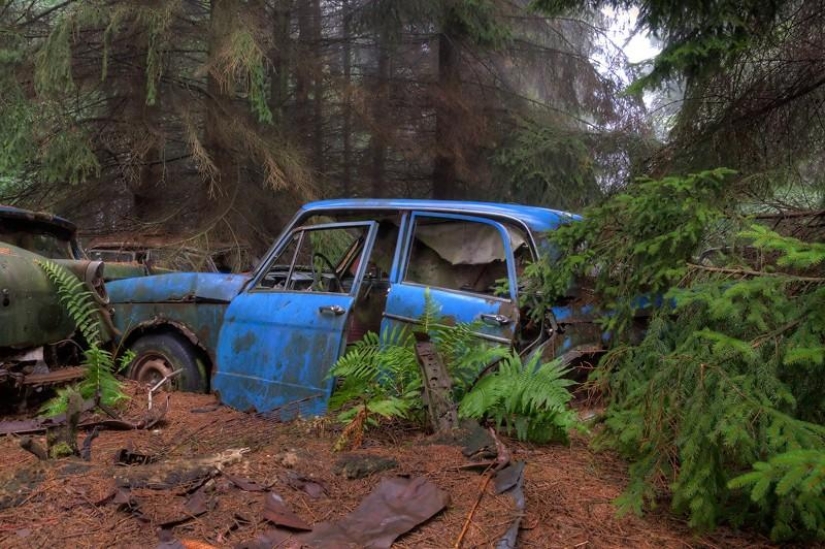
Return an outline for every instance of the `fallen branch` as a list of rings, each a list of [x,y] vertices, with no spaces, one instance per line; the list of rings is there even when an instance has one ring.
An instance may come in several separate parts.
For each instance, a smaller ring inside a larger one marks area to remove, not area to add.
[[[508,465],[511,460],[511,453],[496,434],[495,430],[491,427],[489,431],[496,445],[496,461],[485,471],[483,481],[478,496],[465,521],[462,529],[454,545],[454,549],[460,549],[464,537],[471,523],[473,516],[481,502],[491,479],[496,473]]]
[[[19,443],[21,448],[35,455],[38,459],[43,461],[48,460],[48,455],[46,449],[29,436],[24,436],[26,437],[21,438]]]
[[[493,475],[492,469],[488,469],[485,473],[478,496],[465,521],[461,531],[454,545],[454,549],[460,549],[462,543],[471,522],[474,514],[480,504],[487,487]]]
[[[812,277],[793,275],[789,274],[758,271],[747,269],[717,267],[701,265],[693,263],[688,263],[688,267],[698,270],[743,276],[763,277],[784,278],[795,281],[802,282],[808,282],[821,283],[825,282],[825,278],[819,277]]]

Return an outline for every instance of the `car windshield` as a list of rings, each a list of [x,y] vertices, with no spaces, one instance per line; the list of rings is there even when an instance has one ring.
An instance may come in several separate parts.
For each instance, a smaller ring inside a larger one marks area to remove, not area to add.
[[[53,228],[46,224],[6,219],[0,219],[0,242],[4,242],[43,256],[50,259],[73,259],[71,240],[67,236],[66,231],[59,228]]]

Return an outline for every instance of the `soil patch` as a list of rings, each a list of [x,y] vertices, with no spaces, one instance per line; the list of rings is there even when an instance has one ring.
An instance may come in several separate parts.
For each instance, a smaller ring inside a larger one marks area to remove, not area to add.
[[[370,435],[361,448],[345,455],[370,458],[365,462],[397,464],[393,468],[366,473],[363,478],[350,478],[339,470],[342,454],[331,451],[340,430],[325,418],[283,423],[217,406],[212,396],[174,393],[164,421],[151,430],[102,431],[92,445],[91,462],[69,459],[41,462],[20,447],[17,436],[0,437],[0,505],[0,546],[5,548],[54,547],[157,547],[162,539],[175,538],[186,547],[232,547],[255,538],[273,526],[263,517],[267,495],[273,491],[295,515],[308,524],[337,521],[354,510],[386,477],[424,477],[450,496],[446,509],[396,541],[396,548],[452,548],[483,488],[484,492],[462,542],[464,548],[494,547],[517,515],[514,499],[505,494],[497,495],[478,470],[464,468],[469,462],[460,445],[391,427]],[[526,462],[524,489],[527,503],[517,546],[527,548],[663,548],[772,547],[764,538],[723,529],[707,536],[694,535],[683,523],[665,514],[618,517],[612,503],[626,484],[625,464],[614,455],[593,453],[582,440],[574,440],[570,447],[525,445],[504,438],[515,459]],[[159,489],[137,483],[124,493],[123,480],[147,467],[156,467],[158,479],[169,470],[187,470],[193,475]],[[125,455],[152,456],[151,462],[122,466],[114,463]],[[145,395],[137,394],[129,406],[137,417],[146,409]],[[226,457],[232,449],[239,455]]]

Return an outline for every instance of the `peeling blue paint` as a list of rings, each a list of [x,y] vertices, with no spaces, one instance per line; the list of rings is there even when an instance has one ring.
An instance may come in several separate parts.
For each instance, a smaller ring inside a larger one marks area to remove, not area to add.
[[[207,301],[228,302],[240,292],[243,287],[249,280],[250,276],[246,275],[214,273],[173,273],[146,277],[131,278],[109,282],[106,287],[113,302],[145,303],[185,301]]]

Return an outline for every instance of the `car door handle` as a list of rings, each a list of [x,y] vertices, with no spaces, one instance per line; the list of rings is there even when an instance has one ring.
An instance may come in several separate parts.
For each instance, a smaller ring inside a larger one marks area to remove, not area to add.
[[[329,306],[321,306],[318,310],[320,314],[324,315],[335,316],[339,316],[345,314],[345,309],[339,305],[333,305]]]
[[[489,325],[498,326],[503,326],[507,325],[513,321],[510,318],[504,315],[498,314],[481,314],[480,317],[483,322]]]

